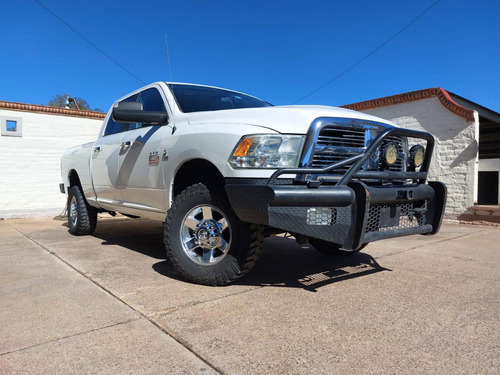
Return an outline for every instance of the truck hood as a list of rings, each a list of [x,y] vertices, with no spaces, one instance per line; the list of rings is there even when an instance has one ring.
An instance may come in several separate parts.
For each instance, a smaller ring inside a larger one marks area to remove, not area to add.
[[[188,122],[194,125],[224,124],[239,125],[250,125],[262,127],[270,129],[280,133],[305,134],[313,121],[319,117],[342,118],[350,118],[377,122],[392,126],[397,126],[386,120],[363,113],[342,108],[326,106],[305,106],[292,105],[288,106],[279,106],[256,108],[234,109],[213,111],[195,112],[186,114]]]

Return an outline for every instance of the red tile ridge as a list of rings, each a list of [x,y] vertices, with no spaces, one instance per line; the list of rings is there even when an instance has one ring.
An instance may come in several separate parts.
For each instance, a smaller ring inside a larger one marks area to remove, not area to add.
[[[60,107],[54,107],[42,105],[37,105],[4,101],[0,101],[0,109],[14,110],[18,111],[31,112],[53,114],[58,115],[62,115],[95,119],[101,119],[105,118],[106,114],[101,112],[87,110],[69,109],[64,108]]]
[[[474,118],[474,110],[465,107],[455,102],[446,90],[438,87],[439,88],[431,88],[390,96],[344,105],[340,107],[359,111],[403,103],[425,99],[433,97],[438,97],[442,105],[450,111],[472,122]]]

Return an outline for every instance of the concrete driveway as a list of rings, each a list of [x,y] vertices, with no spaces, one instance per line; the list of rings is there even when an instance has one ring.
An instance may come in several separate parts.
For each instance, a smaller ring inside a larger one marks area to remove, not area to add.
[[[373,243],[353,257],[328,256],[284,238],[266,239],[264,254],[253,271],[237,283],[227,287],[208,287],[191,284],[179,280],[165,262],[160,222],[117,218],[100,220],[94,236],[74,237],[69,234],[65,223],[45,218],[0,221],[0,374],[30,373],[163,374],[347,374],[375,373],[389,374],[498,374],[500,370],[500,290],[500,228],[445,225],[437,236],[416,236]]]

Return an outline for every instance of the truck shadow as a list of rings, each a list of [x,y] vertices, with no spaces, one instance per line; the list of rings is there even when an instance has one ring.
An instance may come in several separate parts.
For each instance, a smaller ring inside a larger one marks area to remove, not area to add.
[[[236,281],[233,285],[259,286],[294,288],[301,288],[308,291],[317,292],[319,288],[327,285],[384,271],[391,271],[379,265],[373,257],[365,253],[360,253],[341,255],[327,255],[315,250],[308,245],[298,245],[294,239],[276,237],[265,239],[262,255],[253,269],[241,279]],[[183,279],[179,278],[168,262],[164,261],[153,265],[153,269],[160,274],[183,281]]]
[[[313,292],[327,285],[384,271],[391,271],[379,265],[373,257],[364,252],[342,255],[327,255],[315,250],[309,245],[300,245],[292,238],[272,237],[265,240],[263,252],[254,269],[234,284],[238,285],[284,287],[289,288],[300,288]],[[104,246],[115,245],[140,253],[158,260],[152,267],[157,273],[180,281],[184,281],[167,262],[163,245],[162,224],[156,221],[141,219],[115,218],[110,220],[100,220],[94,237],[101,239]],[[369,251],[369,246],[365,249]]]
[[[122,247],[145,255],[159,260],[166,259],[165,252],[163,245],[163,226],[161,222],[144,219],[117,218],[98,220],[98,224],[93,236],[102,240],[101,245],[107,246],[112,245],[117,245]]]
[[[291,288],[301,288],[315,293],[320,288],[335,283],[376,273],[390,270],[379,265],[375,259],[368,254],[362,252],[339,255],[324,254],[314,249],[309,245],[299,245],[292,239],[276,237],[266,239],[262,256],[253,270],[247,275],[235,283],[241,285],[269,286]]]

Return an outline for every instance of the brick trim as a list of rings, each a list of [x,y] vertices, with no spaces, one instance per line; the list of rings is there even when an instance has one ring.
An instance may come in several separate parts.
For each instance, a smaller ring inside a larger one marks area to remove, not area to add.
[[[106,115],[105,113],[93,111],[72,109],[68,109],[59,107],[53,107],[41,105],[36,105],[20,103],[3,101],[0,100],[0,109],[14,110],[17,111],[31,112],[42,113],[67,116],[88,118],[95,119],[104,119]]]
[[[465,107],[455,102],[444,88],[430,88],[428,89],[420,90],[371,100],[344,105],[340,107],[359,111],[392,105],[435,97],[439,99],[442,105],[450,111],[470,121],[474,121],[474,110]]]

